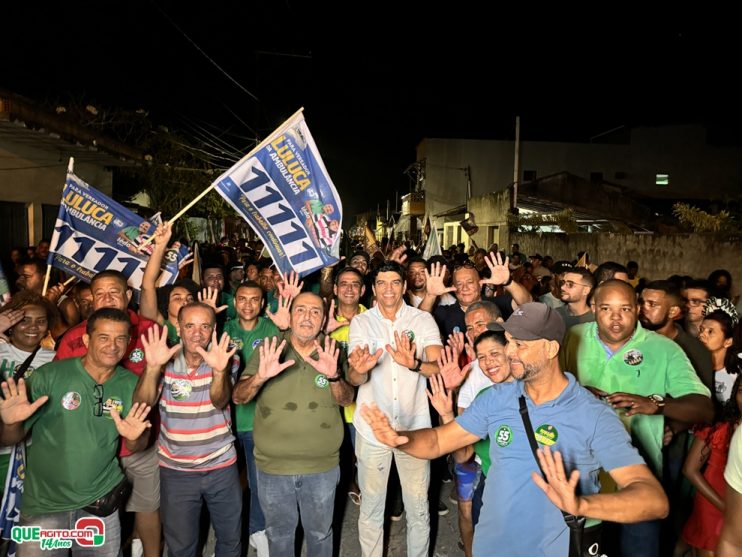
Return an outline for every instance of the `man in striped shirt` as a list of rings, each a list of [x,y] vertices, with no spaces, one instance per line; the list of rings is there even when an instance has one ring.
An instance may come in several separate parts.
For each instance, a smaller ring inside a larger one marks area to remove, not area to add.
[[[218,341],[215,329],[216,317],[212,306],[194,301],[182,307],[178,317],[182,344],[169,349],[166,334],[151,330],[144,340],[147,366],[139,381],[135,396],[148,396],[160,389],[160,407],[161,427],[158,449],[161,471],[161,511],[165,538],[171,557],[191,557],[196,555],[200,514],[203,502],[207,504],[216,536],[216,553],[221,556],[239,556],[241,551],[240,535],[242,494],[236,465],[237,455],[231,430],[229,401],[231,397],[233,379],[239,364],[234,357],[236,346],[229,350],[230,338],[226,333]]]

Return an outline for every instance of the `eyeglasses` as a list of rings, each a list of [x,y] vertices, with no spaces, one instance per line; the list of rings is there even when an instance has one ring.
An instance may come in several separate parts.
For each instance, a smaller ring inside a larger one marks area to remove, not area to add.
[[[576,284],[577,285],[585,287],[588,287],[588,285],[581,283],[577,283],[571,280],[561,280],[557,282],[560,287],[565,285],[569,288],[573,288]]]
[[[94,416],[99,417],[103,416],[103,407],[104,409],[103,396],[104,392],[102,384],[96,384],[94,388],[94,396],[96,400],[93,411]]]

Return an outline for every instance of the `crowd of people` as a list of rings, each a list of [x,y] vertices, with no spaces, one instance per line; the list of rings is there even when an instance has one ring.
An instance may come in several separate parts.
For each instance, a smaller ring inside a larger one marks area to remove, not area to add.
[[[720,269],[704,279],[688,276],[640,277],[637,262],[592,264],[584,253],[569,262],[521,252],[519,247],[465,250],[462,243],[426,260],[412,246],[384,243],[370,254],[359,244],[337,264],[302,278],[278,272],[260,245],[235,238],[205,247],[200,268],[187,261],[176,283],[158,287],[161,264],[173,239],[169,224],[158,228],[138,295],[119,271],[103,270],[88,283],[65,286],[57,270],[50,287],[43,291],[48,241],[29,253],[15,249],[4,270],[15,286],[11,300],[0,309],[0,367],[2,374],[0,481],[11,475],[11,453],[26,448],[25,479],[18,526],[73,530],[80,519],[100,517],[105,540],[93,548],[73,544],[72,553],[117,556],[124,545],[134,554],[193,557],[201,552],[201,510],[206,507],[216,537],[216,556],[239,556],[251,545],[259,556],[293,556],[300,523],[309,557],[334,555],[333,517],[342,476],[351,503],[359,506],[358,537],[363,557],[383,556],[386,519],[406,519],[406,554],[421,557],[431,552],[431,512],[448,513],[438,494],[441,481],[454,481],[461,550],[465,555],[547,556],[618,555],[630,557],[742,555],[742,390],[742,330],[730,273]],[[18,539],[18,556],[45,555],[49,549],[36,540]],[[131,535],[121,524],[120,516],[133,516]],[[248,529],[243,536],[243,484]]]

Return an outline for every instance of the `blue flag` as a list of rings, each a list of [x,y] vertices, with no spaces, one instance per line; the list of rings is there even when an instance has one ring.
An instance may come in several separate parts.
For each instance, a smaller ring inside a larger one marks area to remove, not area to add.
[[[248,154],[213,183],[214,187],[237,212],[241,215],[262,239],[279,270],[284,274],[294,270],[301,276],[338,262],[342,221],[342,204],[332,181],[329,176],[301,112],[300,111],[270,135],[258,149]]]
[[[21,442],[14,446],[10,455],[9,468],[5,482],[5,486],[2,501],[0,508],[0,535],[2,539],[11,540],[12,527],[19,525],[21,502],[24,489],[25,471],[25,443]],[[8,548],[8,557],[12,557],[15,555],[16,543],[10,540]]]
[[[90,186],[72,173],[68,172],[59,212],[53,234],[47,263],[88,282],[98,273],[108,269],[121,271],[127,278],[130,287],[140,290],[144,269],[153,247],[150,243],[140,253],[139,245],[153,233],[160,222],[159,213],[149,220],[144,219]],[[188,255],[188,247],[175,242],[163,258],[159,285],[174,283],[177,278],[179,263]]]

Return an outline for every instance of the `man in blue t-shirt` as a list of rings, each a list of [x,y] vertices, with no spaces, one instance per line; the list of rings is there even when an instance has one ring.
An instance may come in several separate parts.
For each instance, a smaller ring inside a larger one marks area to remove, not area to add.
[[[578,516],[618,522],[633,522],[664,517],[668,511],[667,499],[661,487],[630,442],[628,434],[612,408],[578,385],[572,375],[563,373],[558,364],[560,344],[565,332],[564,322],[554,310],[540,302],[520,305],[504,325],[508,341],[507,354],[513,375],[518,381],[494,386],[473,401],[465,413],[452,422],[441,427],[398,433],[392,429],[386,416],[373,405],[364,407],[361,411],[380,441],[417,457],[432,459],[474,442],[489,435],[491,466],[484,494],[484,504],[474,538],[474,555],[489,555],[497,548],[507,548],[508,556],[564,556],[568,554],[570,533],[560,510]],[[621,490],[617,493],[599,494],[598,471],[606,469]],[[519,409],[519,396],[524,398],[534,432],[526,432]],[[539,474],[539,467],[529,445],[528,435],[534,435],[539,447],[538,457],[546,479]]]

